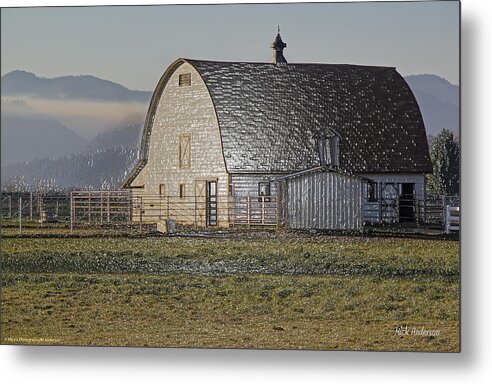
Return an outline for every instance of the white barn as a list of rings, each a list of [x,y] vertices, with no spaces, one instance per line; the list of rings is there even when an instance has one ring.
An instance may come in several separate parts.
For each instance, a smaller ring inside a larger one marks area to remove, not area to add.
[[[160,196],[167,200],[166,213],[179,218],[179,211],[186,211],[183,221],[200,222],[210,227],[226,227],[239,222],[237,205],[242,197],[264,206],[278,198],[279,180],[287,180],[289,175],[314,169],[332,173],[326,180],[347,179],[348,175],[360,185],[359,202],[352,210],[359,220],[347,220],[347,229],[360,227],[362,221],[376,221],[382,213],[372,207],[383,197],[393,197],[401,203],[398,211],[383,213],[388,220],[413,219],[413,201],[424,197],[426,173],[432,172],[424,123],[417,103],[408,85],[395,68],[339,64],[289,64],[282,53],[286,45],[278,34],[272,46],[275,54],[271,63],[230,62],[178,59],[167,68],[154,91],[145,122],[139,161],[127,178],[123,186],[131,189],[134,196]],[[144,215],[149,222],[163,220],[163,214]],[[314,204],[325,204],[306,191],[308,199],[315,199]],[[309,227],[312,219],[302,225]],[[264,223],[272,218],[262,217]]]

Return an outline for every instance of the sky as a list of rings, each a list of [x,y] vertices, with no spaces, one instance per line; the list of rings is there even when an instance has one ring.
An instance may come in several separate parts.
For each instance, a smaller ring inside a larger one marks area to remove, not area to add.
[[[455,84],[459,84],[459,3],[455,1],[425,1],[417,2],[250,4],[75,7],[1,8],[1,75],[17,69],[29,71],[43,77],[88,74],[119,83],[131,89],[152,91],[168,65],[178,58],[189,58],[234,61],[269,61],[273,52],[270,47],[280,25],[282,39],[288,44],[284,54],[288,62],[305,63],[309,62],[393,66],[403,75],[430,73],[440,76]]]

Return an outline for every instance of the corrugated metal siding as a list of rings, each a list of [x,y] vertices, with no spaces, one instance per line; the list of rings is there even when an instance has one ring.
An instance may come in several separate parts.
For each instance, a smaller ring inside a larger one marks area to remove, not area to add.
[[[287,179],[288,227],[295,229],[321,229],[344,230],[357,230],[362,228],[362,179],[334,172],[317,172]]]

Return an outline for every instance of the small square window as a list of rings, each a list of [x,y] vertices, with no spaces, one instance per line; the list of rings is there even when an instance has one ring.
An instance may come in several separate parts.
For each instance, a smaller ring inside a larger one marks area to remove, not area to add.
[[[259,183],[258,184],[258,196],[260,196],[258,200],[261,202],[262,201],[270,201],[269,197],[271,192],[270,187],[270,183],[268,182],[261,182]],[[268,198],[266,198],[262,197],[264,196]]]
[[[179,85],[180,87],[185,86],[191,86],[191,73],[187,73],[183,74],[180,74],[179,77]]]

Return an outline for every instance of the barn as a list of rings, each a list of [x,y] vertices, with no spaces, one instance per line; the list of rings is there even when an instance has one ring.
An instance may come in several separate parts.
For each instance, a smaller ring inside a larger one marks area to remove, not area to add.
[[[238,225],[283,225],[298,228],[352,229],[383,217],[388,221],[413,220],[414,201],[425,197],[425,174],[432,171],[424,123],[417,103],[408,85],[395,68],[341,64],[288,63],[283,52],[286,47],[279,33],[272,45],[274,52],[271,62],[230,62],[186,59],[180,58],[169,66],[158,83],[150,103],[143,131],[139,161],[129,173],[124,184],[141,203],[140,209],[146,220],[155,222],[170,218],[186,223],[210,227],[228,227]],[[382,198],[401,200],[397,211],[386,204],[384,212],[381,208]],[[310,217],[315,212],[323,212],[322,216]]]

